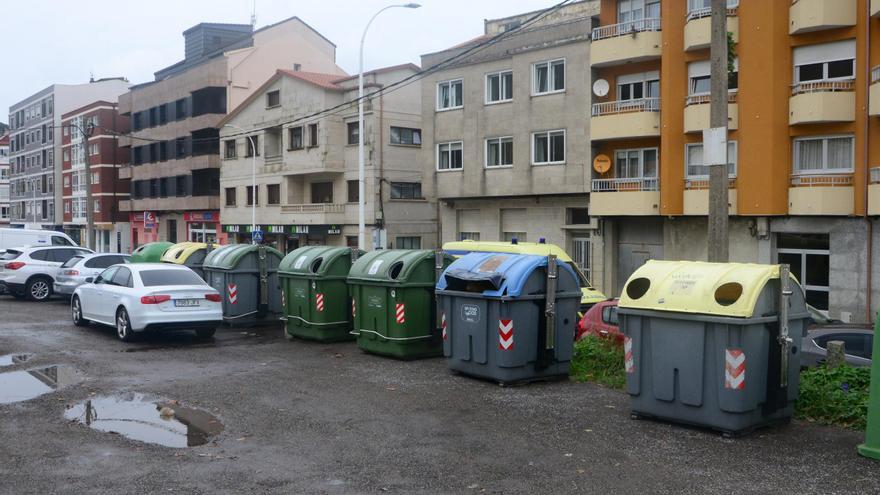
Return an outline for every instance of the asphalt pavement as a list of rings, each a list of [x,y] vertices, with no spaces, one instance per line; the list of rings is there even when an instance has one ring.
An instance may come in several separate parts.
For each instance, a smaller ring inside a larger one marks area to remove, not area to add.
[[[185,332],[148,336],[130,344],[120,343],[111,328],[72,326],[66,302],[31,303],[0,296],[0,355],[30,353],[31,359],[0,368],[0,373],[63,366],[67,384],[31,400],[0,405],[0,493],[32,494],[207,493],[406,493],[676,493],[880,493],[880,465],[855,454],[861,433],[796,421],[740,439],[726,439],[716,433],[655,422],[630,420],[627,395],[595,385],[559,382],[507,388],[449,373],[442,359],[402,362],[361,353],[353,342],[333,345],[284,340],[280,327],[221,329],[213,340],[203,341]],[[90,399],[138,392],[212,415],[223,425],[222,432],[200,447],[172,448],[137,441],[118,434],[101,432],[65,418],[65,411]]]

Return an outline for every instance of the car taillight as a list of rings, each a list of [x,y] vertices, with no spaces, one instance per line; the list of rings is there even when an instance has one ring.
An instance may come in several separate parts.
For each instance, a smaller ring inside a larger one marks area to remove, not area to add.
[[[209,293],[205,295],[205,299],[209,301],[216,302],[221,302],[221,297],[219,293]]]
[[[80,273],[76,270],[65,270],[63,273],[64,275],[69,276],[78,276],[79,274]]]
[[[149,296],[145,296],[141,297],[141,303],[146,305],[151,304],[159,304],[163,302],[169,301],[172,297],[169,295],[151,295]]]
[[[25,263],[16,261],[17,262],[10,262],[5,264],[3,268],[10,270],[17,270],[25,266]]]

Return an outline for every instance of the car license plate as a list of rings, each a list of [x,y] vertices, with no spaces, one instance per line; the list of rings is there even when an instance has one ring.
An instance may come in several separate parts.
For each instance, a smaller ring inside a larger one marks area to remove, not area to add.
[[[199,301],[196,299],[175,299],[174,302],[175,307],[195,307],[199,306]]]

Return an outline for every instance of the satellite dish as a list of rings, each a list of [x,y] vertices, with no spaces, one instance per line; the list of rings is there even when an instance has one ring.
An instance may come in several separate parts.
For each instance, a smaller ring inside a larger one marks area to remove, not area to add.
[[[597,79],[593,84],[592,88],[595,95],[599,97],[603,97],[607,95],[610,89],[608,81],[604,79]]]

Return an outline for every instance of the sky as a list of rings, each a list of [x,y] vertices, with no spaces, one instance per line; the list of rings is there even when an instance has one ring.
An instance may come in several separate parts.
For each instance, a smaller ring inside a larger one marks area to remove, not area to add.
[[[12,10],[3,5],[12,0],[0,0],[0,11],[14,14],[14,22],[4,22],[4,39],[10,40],[4,53],[5,69],[0,72],[0,122],[7,122],[9,106],[54,83],[85,83],[92,74],[96,78],[123,76],[135,84],[153,80],[153,73],[184,58],[183,30],[202,22],[249,23],[255,0],[86,0],[79,2],[67,0],[39,0],[26,4],[20,3]],[[365,47],[365,69],[369,69],[409,62],[420,63],[420,54],[438,51],[483,34],[483,21],[549,7],[559,0],[420,0],[420,9],[390,9],[379,16],[370,28]],[[366,23],[374,13],[395,0],[256,0],[257,28],[296,15],[337,45],[337,64],[350,74],[357,72],[359,41]]]

